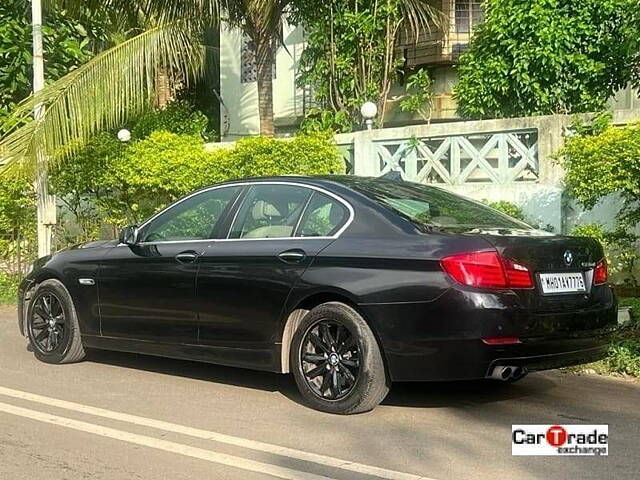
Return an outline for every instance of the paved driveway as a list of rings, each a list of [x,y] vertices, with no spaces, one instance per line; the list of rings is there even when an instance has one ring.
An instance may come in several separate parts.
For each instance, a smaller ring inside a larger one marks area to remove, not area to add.
[[[0,307],[0,479],[8,479],[234,479],[289,478],[298,480],[341,479],[499,479],[640,478],[640,382],[550,372],[531,375],[518,384],[507,385],[479,382],[395,385],[385,402],[371,413],[346,418],[316,412],[301,405],[293,380],[288,376],[113,352],[93,352],[87,362],[62,366],[46,365],[36,361],[17,332],[14,309]],[[511,457],[510,433],[512,423],[586,423],[609,424],[610,452],[609,457]]]

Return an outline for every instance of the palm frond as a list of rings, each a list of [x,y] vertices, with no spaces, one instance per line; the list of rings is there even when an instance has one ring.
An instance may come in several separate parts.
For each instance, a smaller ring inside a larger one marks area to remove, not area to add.
[[[150,105],[155,93],[155,79],[158,72],[175,72],[187,80],[202,75],[204,52],[198,38],[188,34],[189,29],[181,22],[154,27],[110,49],[105,51],[36,94],[29,97],[20,104],[6,122],[7,126],[14,125],[0,141],[0,173],[14,168],[33,170],[38,156],[43,156],[50,162],[56,162],[73,155],[94,135],[102,130],[117,127]],[[44,115],[38,119],[33,119],[32,112],[40,105],[44,107]]]
[[[448,25],[449,20],[444,12],[433,5],[427,0],[398,0],[401,11],[401,15],[404,21],[404,26],[407,36],[414,36],[417,40],[419,35],[424,32],[431,33],[432,30],[444,30]]]

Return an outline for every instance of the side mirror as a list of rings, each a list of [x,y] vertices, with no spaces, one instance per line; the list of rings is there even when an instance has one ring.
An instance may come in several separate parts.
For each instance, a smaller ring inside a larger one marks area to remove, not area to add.
[[[138,226],[126,226],[120,233],[119,238],[119,242],[123,244],[129,245],[133,245],[137,244],[138,240]]]

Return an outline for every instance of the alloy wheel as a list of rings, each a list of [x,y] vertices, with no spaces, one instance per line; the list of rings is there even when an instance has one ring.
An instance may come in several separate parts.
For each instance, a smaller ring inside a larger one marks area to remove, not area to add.
[[[57,349],[63,341],[64,336],[66,332],[66,318],[62,304],[59,298],[54,293],[46,292],[36,298],[31,312],[30,325],[33,342],[38,350],[45,354],[51,353]]]
[[[309,327],[301,344],[300,363],[303,375],[307,384],[316,395],[325,400],[338,400],[348,395],[357,384],[360,372],[361,350],[357,339],[348,328],[338,322],[327,320],[322,320]]]

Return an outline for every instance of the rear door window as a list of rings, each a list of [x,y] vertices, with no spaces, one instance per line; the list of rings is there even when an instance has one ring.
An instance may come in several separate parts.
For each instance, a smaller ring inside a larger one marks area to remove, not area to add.
[[[294,230],[307,202],[313,191],[307,188],[292,185],[270,184],[253,185],[249,190],[232,226],[229,238],[240,239],[288,238],[294,236]]]

